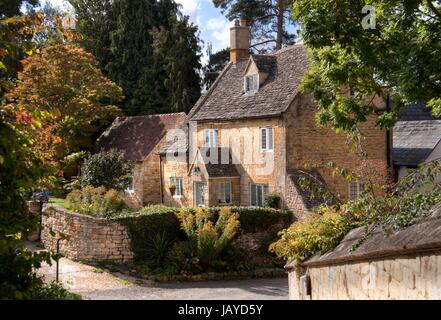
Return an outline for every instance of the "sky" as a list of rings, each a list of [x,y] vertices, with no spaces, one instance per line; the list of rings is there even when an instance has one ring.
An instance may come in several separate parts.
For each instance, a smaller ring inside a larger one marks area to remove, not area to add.
[[[204,61],[206,58],[206,51],[208,43],[212,42],[212,49],[213,53],[223,49],[229,46],[229,29],[232,24],[222,14],[220,10],[214,7],[212,0],[174,0],[178,3],[182,5],[182,12],[190,17],[191,21],[199,27],[200,33],[200,37],[203,41],[202,48],[202,52],[204,55]],[[49,2],[54,6],[69,10],[69,5],[66,0],[42,0],[41,3]]]

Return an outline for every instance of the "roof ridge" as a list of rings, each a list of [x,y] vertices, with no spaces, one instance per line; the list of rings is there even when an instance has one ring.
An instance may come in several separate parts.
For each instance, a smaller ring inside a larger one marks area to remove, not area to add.
[[[119,119],[126,119],[143,118],[160,117],[171,116],[175,116],[182,115],[186,116],[186,113],[184,112],[180,112],[178,113],[170,113],[156,114],[146,115],[128,116],[121,116],[116,118]]]

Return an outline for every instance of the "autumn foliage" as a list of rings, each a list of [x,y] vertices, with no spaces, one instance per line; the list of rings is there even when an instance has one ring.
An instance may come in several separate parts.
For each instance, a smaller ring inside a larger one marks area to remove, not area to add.
[[[93,134],[101,127],[112,121],[119,112],[118,108],[113,104],[122,99],[122,90],[115,84],[102,75],[93,56],[82,49],[69,45],[56,45],[45,48],[40,54],[29,57],[22,61],[24,70],[18,74],[19,83],[7,96],[9,103],[8,107],[13,110],[19,122],[28,122],[33,129],[35,143],[48,157],[59,161],[68,155],[90,146]]]

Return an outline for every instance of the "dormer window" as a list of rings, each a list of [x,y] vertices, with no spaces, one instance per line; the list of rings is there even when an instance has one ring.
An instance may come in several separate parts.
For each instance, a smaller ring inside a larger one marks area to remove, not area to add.
[[[259,76],[258,74],[255,74],[251,75],[245,76],[245,92],[248,93],[253,93],[258,91],[259,87]]]

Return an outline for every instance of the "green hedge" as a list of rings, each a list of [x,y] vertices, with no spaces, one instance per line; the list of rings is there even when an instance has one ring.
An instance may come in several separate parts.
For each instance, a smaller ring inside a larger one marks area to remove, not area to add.
[[[179,222],[175,215],[180,209],[176,208],[160,206],[152,206],[150,207],[146,207],[139,211],[126,216],[117,217],[112,219],[124,225],[128,228],[129,235],[131,239],[131,246],[136,260],[144,260],[148,258],[149,246],[151,245],[152,239],[155,235],[165,233],[166,237],[171,241],[182,240],[186,238],[183,232],[180,228]]]
[[[167,207],[163,206],[152,206],[144,208],[137,212],[128,215],[116,217],[111,219],[127,226],[131,240],[131,244],[136,260],[143,260],[148,258],[149,246],[151,246],[152,238],[158,234],[165,234],[169,241],[185,240],[185,236],[181,228],[178,220],[175,214],[179,212],[180,208]],[[279,210],[267,208],[243,207],[233,207],[232,211],[240,215],[241,232],[250,233],[265,231],[274,225],[281,224],[281,230],[287,228],[292,222],[293,214],[287,210]],[[210,210],[215,213],[213,220],[215,221],[220,208],[211,208]]]
[[[288,210],[279,210],[270,208],[248,207],[232,207],[232,211],[239,214],[240,218],[241,230],[246,233],[251,233],[260,232],[268,230],[268,228],[277,224],[281,224],[283,228],[285,228],[291,225],[293,221],[293,213]],[[215,213],[219,212],[220,208],[211,208]]]

